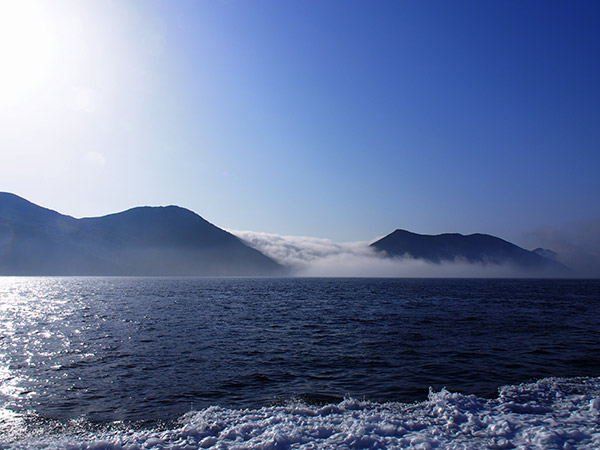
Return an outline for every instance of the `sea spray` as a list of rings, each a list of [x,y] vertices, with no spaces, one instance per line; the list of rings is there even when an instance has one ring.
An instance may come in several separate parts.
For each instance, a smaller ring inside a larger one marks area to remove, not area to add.
[[[215,406],[185,414],[178,425],[167,429],[125,429],[94,432],[73,427],[62,434],[52,434],[51,429],[46,436],[35,439],[22,438],[2,445],[5,449],[36,449],[45,448],[68,449],[144,449],[148,448],[179,449],[223,448],[235,450],[248,449],[382,448],[391,449],[478,449],[482,448],[505,449],[518,448],[537,449],[558,448],[567,449],[600,448],[599,406],[600,400],[600,378],[584,378],[562,379],[549,378],[533,383],[501,387],[497,399],[484,399],[445,390],[431,391],[426,401],[413,403],[379,403],[350,399],[318,407],[301,403],[255,409],[230,409]]]

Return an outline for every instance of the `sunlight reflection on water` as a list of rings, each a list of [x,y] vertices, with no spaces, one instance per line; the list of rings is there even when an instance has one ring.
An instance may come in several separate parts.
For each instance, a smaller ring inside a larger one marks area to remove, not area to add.
[[[32,387],[39,383],[48,381],[47,368],[55,369],[61,367],[60,363],[53,362],[62,355],[69,352],[71,341],[69,337],[69,316],[77,306],[77,303],[69,300],[66,294],[68,290],[64,284],[66,279],[54,278],[36,278],[2,277],[0,283],[0,353],[2,364],[0,368],[0,399],[4,401],[5,406],[19,406],[38,394]],[[25,377],[24,372],[38,377]]]

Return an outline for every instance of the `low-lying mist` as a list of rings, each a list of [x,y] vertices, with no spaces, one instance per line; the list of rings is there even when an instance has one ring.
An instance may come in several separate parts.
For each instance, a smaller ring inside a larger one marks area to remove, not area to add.
[[[402,258],[390,258],[370,247],[369,242],[358,242],[338,243],[328,239],[296,236],[284,236],[266,233],[247,231],[230,231],[250,246],[260,251],[291,270],[293,276],[340,277],[430,277],[434,278],[453,277],[477,278],[510,277],[521,277],[532,276],[531,272],[526,272],[521,268],[510,265],[486,264],[476,264],[461,260],[438,264],[408,257]],[[541,276],[538,272],[535,276]]]
[[[532,247],[537,246],[551,249],[558,253],[560,262],[571,268],[576,276],[583,278],[600,278],[600,219],[590,219],[568,223],[560,227],[541,227],[530,232],[524,234],[522,239],[525,244]]]

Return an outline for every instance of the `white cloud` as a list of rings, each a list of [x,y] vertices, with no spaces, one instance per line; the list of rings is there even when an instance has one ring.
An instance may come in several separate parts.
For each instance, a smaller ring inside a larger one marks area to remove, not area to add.
[[[246,231],[230,231],[251,246],[280,263],[292,269],[294,275],[299,276],[365,277],[516,277],[523,275],[521,271],[508,265],[490,265],[472,264],[459,260],[447,263],[437,264],[411,258],[389,258],[371,248],[368,242],[357,242],[339,243],[326,239],[296,236],[282,236],[274,234]]]

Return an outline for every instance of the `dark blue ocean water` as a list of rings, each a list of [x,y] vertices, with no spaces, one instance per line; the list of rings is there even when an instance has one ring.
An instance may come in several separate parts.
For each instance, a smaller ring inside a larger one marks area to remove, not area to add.
[[[281,404],[297,396],[312,404],[337,403],[346,396],[380,402],[409,402],[426,400],[429,387],[495,398],[499,386],[550,377],[600,376],[600,281],[572,280],[311,279],[172,279],[150,278],[1,278],[0,283],[0,408],[63,421],[83,417],[98,422],[170,420],[188,411],[215,405],[230,408],[253,408]]]

